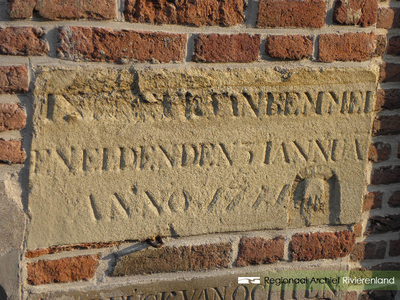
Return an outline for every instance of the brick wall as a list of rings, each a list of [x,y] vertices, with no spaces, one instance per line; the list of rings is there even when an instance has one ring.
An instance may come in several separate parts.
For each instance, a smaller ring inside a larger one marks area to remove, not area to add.
[[[72,245],[58,245],[44,249],[24,249],[18,276],[11,284],[3,284],[5,292],[17,299],[38,291],[36,287],[45,284],[48,290],[59,289],[61,283],[73,282],[81,286],[108,283],[122,284],[136,275],[161,273],[190,272],[196,278],[196,272],[246,268],[246,272],[263,264],[266,270],[281,269],[293,263],[303,268],[311,266],[338,268],[379,268],[383,263],[400,268],[400,87],[400,2],[391,0],[346,1],[336,0],[204,0],[200,1],[134,0],[79,1],[43,0],[0,0],[0,161],[4,170],[8,172],[11,165],[21,178],[20,182],[26,190],[29,158],[24,164],[32,133],[29,125],[32,106],[30,90],[35,80],[35,68],[40,65],[80,67],[113,66],[128,68],[132,64],[147,66],[159,63],[171,68],[177,65],[200,67],[206,65],[287,66],[336,67],[380,65],[380,74],[372,141],[369,154],[371,178],[366,190],[361,221],[353,226],[324,226],[276,231],[246,232],[186,238],[167,238],[162,248],[153,248],[145,241],[104,241],[100,243]],[[374,292],[359,293],[351,292],[348,299],[374,299]],[[26,195],[22,192],[21,204],[29,220]],[[394,299],[395,292],[387,292],[386,299]],[[18,296],[19,292],[18,285],[22,285],[22,294]]]

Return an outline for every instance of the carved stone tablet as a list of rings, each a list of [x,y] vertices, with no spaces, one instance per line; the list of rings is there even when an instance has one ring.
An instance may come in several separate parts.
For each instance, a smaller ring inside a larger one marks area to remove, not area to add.
[[[34,133],[31,150],[29,209],[32,217],[28,235],[28,248],[45,247],[51,245],[114,240],[141,239],[156,235],[195,235],[208,233],[283,228],[330,224],[352,224],[359,220],[366,179],[367,151],[369,146],[376,86],[376,71],[368,68],[324,69],[274,69],[270,68],[234,69],[195,68],[181,69],[60,69],[45,67],[37,70],[33,123]]]

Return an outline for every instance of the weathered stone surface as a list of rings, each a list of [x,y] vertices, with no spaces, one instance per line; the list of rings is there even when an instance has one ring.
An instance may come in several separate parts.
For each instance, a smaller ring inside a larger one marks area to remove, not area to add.
[[[57,69],[43,66],[36,73],[33,126],[35,133],[31,145],[29,209],[32,215],[28,236],[28,249],[43,248],[53,245],[136,239],[144,239],[151,236],[192,235],[210,233],[329,224],[351,224],[358,221],[361,212],[376,85],[375,70],[361,68],[309,69],[230,68],[146,69]]]
[[[190,271],[210,269],[227,267],[230,260],[230,256],[232,249],[231,243],[221,243],[219,244],[210,244],[195,246],[165,247],[158,249],[150,249],[135,252],[117,259],[116,265],[113,270],[112,276],[122,276],[157,273],[184,271]]]
[[[82,0],[78,1],[74,0],[10,0],[10,18],[14,19],[29,18],[33,16],[34,9],[39,17],[50,20],[77,19],[88,19],[97,20],[112,19],[116,17],[116,2],[113,0]]]
[[[239,252],[237,262],[237,266],[243,266],[261,264],[273,263],[282,260],[284,253],[284,238],[280,236],[273,239],[266,239],[258,237],[252,238],[247,237],[243,237],[240,241],[239,248]]]
[[[0,94],[9,93],[15,93],[22,92],[24,93],[28,91],[28,72],[26,66],[0,66]]]
[[[259,9],[257,23],[257,27],[300,27],[319,28],[324,26],[325,22],[326,6],[326,2],[321,0],[307,0],[303,1],[291,0],[284,1],[278,0],[263,0],[259,2]]]
[[[71,60],[102,61],[112,62],[149,61],[170,62],[183,60],[184,56],[184,49],[187,38],[185,34],[174,34],[159,32],[143,32],[128,30],[114,30],[102,28],[88,27],[66,27],[59,28],[60,45],[57,51],[59,57]]]
[[[245,0],[186,0],[177,2],[165,0],[126,0],[124,13],[125,19],[130,22],[168,24],[175,24],[201,26],[206,25],[217,25],[230,26],[244,23],[245,16],[244,11],[246,4]]]
[[[22,109],[16,104],[2,103],[0,103],[0,132],[8,130],[18,130],[24,128],[26,123],[26,116]]]
[[[0,28],[0,54],[9,55],[22,55],[26,56],[31,55],[43,55],[48,54],[49,48],[45,41],[39,39],[45,34],[41,28],[33,27],[7,27],[5,28]]]
[[[341,24],[352,25],[360,25],[364,27],[370,26],[377,22],[377,16],[378,4],[377,0],[337,0],[334,7],[333,20]]]
[[[22,142],[20,141],[8,140],[0,139],[0,163],[9,163],[20,164],[24,162],[26,157],[24,150],[22,148]]]
[[[100,257],[99,255],[86,255],[82,256],[72,257],[55,260],[42,260],[32,263],[28,263],[27,268],[28,277],[27,282],[32,285],[37,285],[53,283],[61,283],[78,281],[91,279],[94,275],[96,271]]]
[[[195,40],[195,52],[193,58],[194,61],[203,62],[253,62],[257,60],[260,46],[260,35],[252,35],[245,34],[229,35],[211,34],[206,35],[204,34],[199,34]]]
[[[355,239],[354,233],[347,231],[341,231],[343,232],[329,233],[321,233],[299,234],[293,235],[290,249],[292,258],[296,261],[310,261],[318,259],[326,259],[343,257],[349,254],[353,250]]]
[[[266,53],[270,56],[274,58],[285,59],[294,59],[296,60],[311,57],[313,49],[313,42],[308,37],[299,35],[275,35],[271,36],[268,36],[265,49]]]

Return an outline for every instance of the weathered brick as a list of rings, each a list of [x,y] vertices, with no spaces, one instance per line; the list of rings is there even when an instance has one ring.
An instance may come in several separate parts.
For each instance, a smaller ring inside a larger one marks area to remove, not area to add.
[[[296,261],[308,261],[320,259],[326,259],[342,257],[346,256],[353,250],[355,239],[354,233],[349,231],[341,231],[343,232],[329,233],[321,233],[299,234],[292,236],[292,240],[290,248],[292,258]]]
[[[0,132],[1,132],[9,130],[19,130],[25,127],[26,123],[26,116],[22,109],[16,104],[2,103],[0,103]]]
[[[396,191],[394,192],[393,192],[389,199],[388,204],[391,207],[400,207],[400,191]]]
[[[338,23],[348,25],[360,25],[364,27],[370,26],[377,22],[377,16],[378,4],[377,0],[339,0],[335,3],[333,15],[333,20]]]
[[[358,300],[358,293],[355,291],[349,291],[351,292],[346,292],[346,294],[344,300]]]
[[[379,57],[385,54],[386,49],[387,39],[386,35],[377,35],[376,48],[375,52],[373,56],[375,57]]]
[[[72,257],[55,260],[43,260],[36,262],[27,264],[28,277],[27,280],[30,285],[37,285],[55,283],[62,283],[79,281],[83,280],[87,280],[93,277],[99,264],[100,255],[86,255],[84,256]]]
[[[398,240],[392,240],[390,241],[389,252],[389,256],[400,256],[400,239],[396,239]]]
[[[371,192],[367,194],[366,194],[364,198],[363,205],[362,211],[367,211],[373,209],[381,208],[382,204],[382,195],[384,195],[380,192]]]
[[[152,61],[167,62],[180,61],[184,59],[184,50],[187,40],[187,36],[183,34],[173,34],[158,32],[142,32],[127,30],[121,30],[117,31],[109,29],[85,27],[64,27],[59,29],[61,46],[57,50],[59,56],[66,59],[73,60],[102,61],[112,62],[145,61]]]
[[[259,9],[257,21],[257,27],[297,27],[318,28],[323,27],[325,23],[326,7],[326,2],[322,0],[306,0],[302,1],[292,0],[263,0],[259,2]]]
[[[48,45],[40,39],[44,34],[43,30],[41,28],[33,27],[6,27],[4,28],[0,28],[0,54],[9,55],[44,55],[48,53],[49,49]]]
[[[126,20],[132,22],[166,24],[175,24],[199,26],[206,25],[217,25],[230,26],[244,23],[244,10],[247,3],[243,0],[184,0],[176,2],[165,0],[125,0],[125,6],[124,15]]]
[[[386,167],[382,167],[374,169],[371,176],[371,184],[375,185],[382,184],[389,184],[396,183],[400,182],[400,166],[384,166]]]
[[[10,0],[10,18],[17,19],[29,18],[33,17],[34,10],[39,17],[50,20],[75,19],[88,19],[99,20],[112,19],[116,18],[116,13],[117,9],[115,0],[82,0],[78,1],[74,0]]]
[[[341,35],[337,34],[324,34],[319,36],[318,60],[323,62],[344,61],[363,61],[371,59],[374,55],[376,51],[377,38],[375,34],[357,33],[346,33]]]
[[[297,60],[311,57],[313,50],[313,43],[309,37],[298,35],[274,35],[267,38],[265,50],[270,57],[282,59],[288,59]]]
[[[236,34],[237,35],[204,34],[199,34],[195,40],[195,52],[193,58],[194,61],[201,62],[252,62],[257,60],[260,46],[260,35]]]
[[[380,73],[379,82],[383,83],[388,82],[395,82],[400,81],[400,64],[387,63],[383,63],[380,68]]]
[[[189,271],[228,267],[227,266],[230,260],[230,254],[232,250],[232,243],[215,244],[195,246],[165,247],[157,249],[138,251],[122,257],[118,258],[111,276],[121,276],[167,272]]]
[[[400,115],[392,115],[388,116],[382,116],[376,117],[373,124],[372,135],[375,136],[387,135],[398,134],[400,133]]]
[[[398,56],[400,55],[400,36],[398,36],[390,38],[387,50],[387,54]]]
[[[355,235],[355,237],[361,237],[363,234],[363,228],[361,223],[358,223],[354,225],[353,231]]]
[[[383,28],[387,29],[394,28],[400,28],[400,8],[379,8],[378,13],[377,28]]]
[[[381,89],[377,91],[377,96],[375,109],[378,111],[385,109],[391,110],[400,108],[400,89],[387,89],[385,90]]]
[[[382,270],[384,271],[397,270],[395,271],[400,270],[400,262],[385,262],[387,263],[383,263],[373,266],[372,266],[367,269],[372,270]]]
[[[354,247],[353,251],[350,255],[350,259],[353,261],[360,261],[370,259],[382,259],[385,257],[387,242],[385,241],[382,241],[378,242],[365,242],[357,243]]]
[[[360,300],[395,300],[396,292],[397,291],[383,290],[367,290],[369,291],[364,291],[360,296]]]
[[[20,92],[24,93],[28,91],[28,72],[26,66],[0,66],[0,94],[9,93],[20,93]]]
[[[371,143],[369,150],[369,160],[376,163],[384,161],[389,159],[391,152],[391,145],[386,143],[381,142],[377,142],[372,144]]]
[[[400,230],[400,215],[388,215],[384,216],[374,216],[369,219],[369,226],[366,232],[367,235],[374,234],[378,234],[390,232],[395,232]]]
[[[284,239],[281,235],[272,239],[265,239],[260,237],[256,237],[252,238],[246,237],[241,238],[239,246],[239,250],[237,262],[237,266],[243,266],[274,263],[283,259],[284,251]]]
[[[20,164],[24,162],[26,157],[24,150],[22,149],[22,145],[21,141],[17,141],[0,139],[0,163],[11,163]]]

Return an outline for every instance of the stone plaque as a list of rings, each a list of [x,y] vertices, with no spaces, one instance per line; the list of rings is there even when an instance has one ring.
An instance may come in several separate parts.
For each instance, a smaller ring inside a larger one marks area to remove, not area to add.
[[[62,69],[43,67],[36,71],[33,135],[30,157],[30,186],[29,207],[31,218],[28,236],[28,249],[60,244],[148,238],[155,235],[196,235],[209,233],[283,228],[330,224],[352,224],[359,220],[366,179],[367,155],[372,124],[376,85],[376,71],[368,68],[286,69],[258,68],[219,69],[211,68],[161,69]]]

